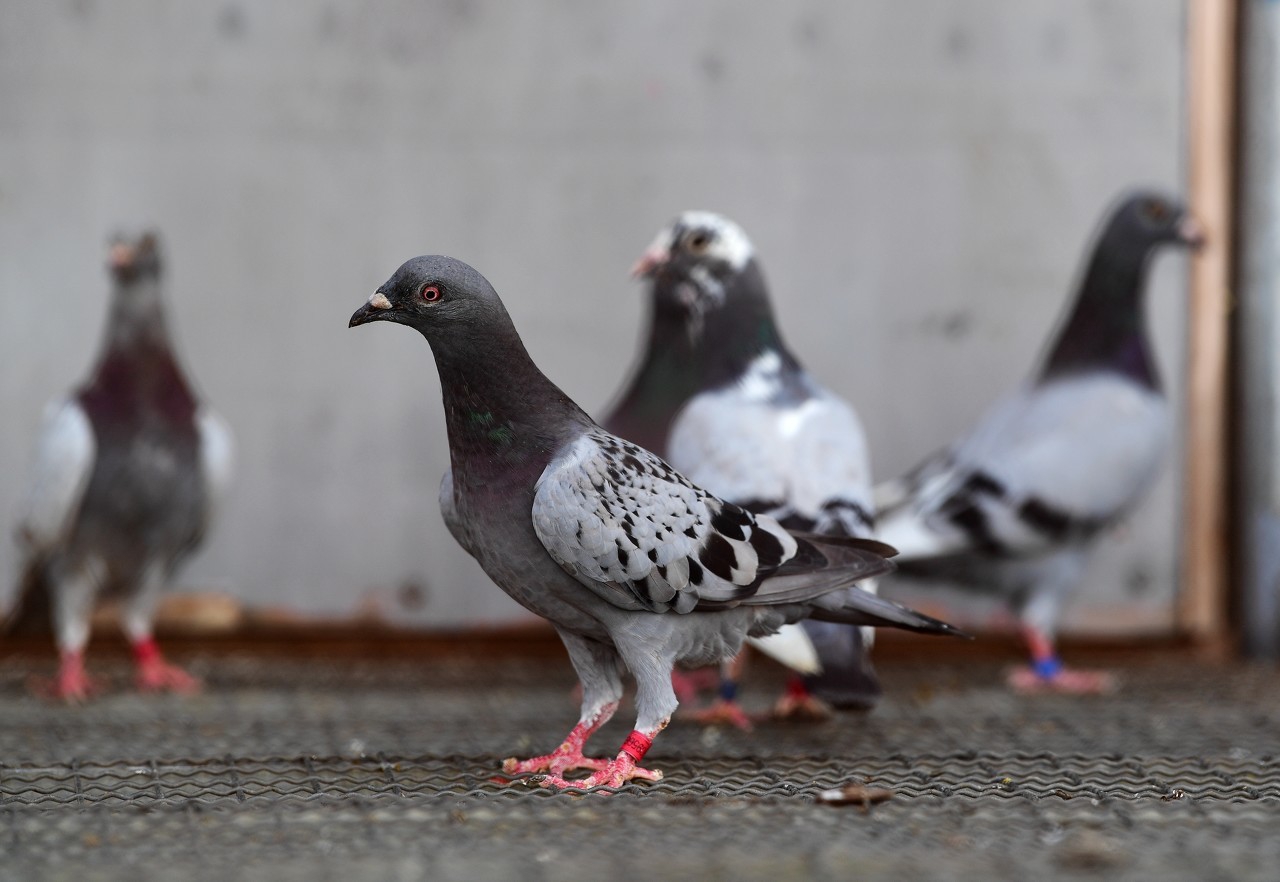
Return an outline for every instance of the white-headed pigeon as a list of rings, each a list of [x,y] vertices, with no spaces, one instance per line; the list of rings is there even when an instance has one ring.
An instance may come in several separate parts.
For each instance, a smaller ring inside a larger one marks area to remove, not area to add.
[[[450,531],[501,588],[526,608],[551,621],[562,638],[583,687],[581,719],[561,746],[546,756],[503,764],[508,773],[548,772],[542,783],[552,787],[618,786],[632,779],[656,780],[660,774],[637,767],[654,739],[678,706],[670,678],[674,664],[712,664],[737,653],[747,634],[762,635],[807,616],[855,624],[891,626],[930,633],[955,633],[949,626],[854,588],[854,582],[891,570],[884,545],[867,540],[793,534],[765,515],[756,515],[705,492],[651,453],[600,428],[533,365],[498,295],[478,271],[448,256],[423,256],[406,261],[350,318],[351,327],[382,319],[411,326],[429,340],[440,376],[452,467],[441,487],[442,510]],[[588,759],[581,754],[585,740],[617,709],[624,666],[637,679],[636,726],[613,760]],[[579,767],[594,770],[585,780],[567,781],[563,773]]]
[[[40,438],[27,509],[17,532],[23,560],[17,607],[6,622],[10,634],[54,627],[61,665],[51,692],[68,701],[84,700],[93,689],[83,665],[94,601],[106,595],[122,598],[124,631],[134,650],[139,688],[188,692],[199,688],[198,680],[163,659],[152,636],[152,619],[159,597],[181,563],[198,547],[209,526],[216,499],[229,478],[232,452],[230,434],[220,419],[199,401],[181,366],[170,337],[163,305],[161,256],[156,236],[146,233],[135,241],[114,241],[109,259],[113,288],[103,350],[90,377],[68,398],[50,406]]]
[[[1111,678],[1106,673],[1065,669],[1055,653],[1053,636],[1062,601],[1078,582],[1097,537],[1136,506],[1157,475],[1170,440],[1169,414],[1146,331],[1142,306],[1145,278],[1151,254],[1162,244],[1196,245],[1201,237],[1196,223],[1177,201],[1156,193],[1134,192],[1112,207],[1066,318],[1031,380],[991,409],[969,434],[901,478],[876,488],[881,538],[900,549],[903,572],[948,580],[972,591],[1001,595],[1018,615],[1031,656],[1031,667],[1014,672],[1010,682],[1016,689],[1094,692],[1111,688]]]
[[[635,268],[636,274],[650,280],[649,324],[638,366],[603,425],[611,431],[657,453],[702,487],[753,512],[769,514],[788,528],[817,533],[857,537],[873,537],[871,473],[864,433],[854,410],[807,373],[781,338],[755,248],[739,225],[713,212],[687,211],[661,231]],[[870,708],[882,693],[868,656],[872,631],[812,620],[791,627],[810,642],[822,672],[794,676],[775,712],[782,716],[823,716],[825,707],[809,690],[839,706]],[[719,701],[699,717],[749,725],[735,699],[740,659],[723,670]],[[874,592],[874,581],[861,586]]]

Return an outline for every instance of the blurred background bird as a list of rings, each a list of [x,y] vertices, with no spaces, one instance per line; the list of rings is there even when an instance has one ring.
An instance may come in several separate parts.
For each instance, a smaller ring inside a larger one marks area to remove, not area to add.
[[[774,317],[766,282],[751,241],[739,225],[716,213],[689,210],[660,232],[634,269],[649,285],[648,323],[637,368],[603,422],[608,429],[659,454],[701,486],[754,512],[768,513],[790,529],[850,537],[872,537],[871,472],[863,428],[853,408],[810,376],[784,342]],[[826,701],[841,707],[872,708],[883,692],[868,657],[873,630],[806,620],[754,645],[797,671],[775,708],[775,716],[821,718],[831,715]],[[740,655],[722,669],[718,700],[694,715],[706,722],[727,722],[749,729],[750,721],[735,699],[745,657]],[[874,592],[874,580],[861,585]]]
[[[1202,240],[1198,225],[1178,201],[1158,193],[1135,191],[1124,196],[1108,212],[1064,321],[1030,380],[1009,397],[993,406],[967,435],[903,476],[876,488],[881,539],[899,549],[902,572],[952,582],[971,591],[997,595],[1016,612],[1032,663],[1010,675],[1011,686],[1023,691],[1099,692],[1113,686],[1108,673],[1066,669],[1055,652],[1054,637],[1062,602],[1079,582],[1095,540],[1134,508],[1154,480],[1171,440],[1170,415],[1146,330],[1143,305],[1146,275],[1151,257],[1161,245],[1196,246]]]
[[[122,625],[134,653],[137,686],[144,690],[195,691],[200,682],[162,657],[153,638],[152,621],[159,596],[183,561],[200,546],[231,470],[232,443],[229,431],[216,414],[200,402],[179,361],[165,317],[162,256],[156,234],[147,232],[134,240],[119,238],[110,245],[111,301],[101,353],[89,378],[67,398],[50,405],[40,437],[26,508],[17,531],[22,554],[18,603],[6,622],[6,633],[28,633],[53,626],[60,660],[57,678],[47,691],[70,702],[86,699],[95,687],[85,671],[84,658],[94,601],[110,595],[123,601]]]

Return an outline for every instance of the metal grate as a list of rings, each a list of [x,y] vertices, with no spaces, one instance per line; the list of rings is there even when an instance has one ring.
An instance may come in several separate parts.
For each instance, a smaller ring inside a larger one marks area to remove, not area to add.
[[[1094,757],[1079,755],[964,754],[883,757],[771,757],[767,759],[691,757],[663,764],[667,778],[654,784],[629,784],[622,792],[642,799],[781,798],[812,802],[819,792],[854,780],[891,788],[899,801],[929,797],[966,799],[1127,801],[1220,800],[1235,802],[1280,803],[1280,763],[1270,758],[1257,760]],[[326,801],[347,798],[436,798],[448,796],[491,797],[501,801],[555,797],[531,779],[510,781],[500,776],[501,758],[493,755],[398,758],[286,757],[133,762],[82,762],[30,767],[0,765],[0,804],[9,809],[82,808],[90,805],[121,808],[184,807],[194,802],[208,808],[229,808],[254,803]]]
[[[1272,878],[1280,855],[1280,689],[1269,667],[1208,668],[1167,662],[1127,670],[1125,691],[1108,699],[1016,699],[1002,690],[997,668],[896,667],[885,671],[888,698],[877,712],[813,726],[762,724],[751,734],[673,724],[649,757],[667,778],[607,795],[558,794],[498,777],[502,756],[544,750],[555,744],[575,715],[566,665],[482,663],[333,665],[227,660],[201,664],[211,687],[195,700],[144,698],[117,691],[83,708],[63,708],[26,698],[16,669],[0,672],[0,878],[474,879],[644,878],[689,876],[743,879],[792,877],[1011,878],[1104,870],[1114,878]],[[818,792],[851,782],[892,790],[892,799],[869,810],[821,805]],[[779,679],[762,665],[746,689],[748,703],[764,707]],[[627,710],[592,742],[598,753],[611,752],[629,725]]]

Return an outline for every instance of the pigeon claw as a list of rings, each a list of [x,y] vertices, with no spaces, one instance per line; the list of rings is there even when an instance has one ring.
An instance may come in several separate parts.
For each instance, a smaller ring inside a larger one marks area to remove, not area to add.
[[[58,674],[52,681],[33,679],[29,687],[34,694],[44,698],[74,704],[84,703],[94,695],[102,691],[102,684],[86,675],[83,664],[83,653],[65,653],[61,659]]]
[[[202,682],[181,668],[160,659],[138,665],[135,681],[137,689],[144,692],[169,692],[186,695],[196,694],[202,690]]]
[[[708,726],[717,725],[729,725],[746,732],[750,732],[754,727],[750,718],[736,701],[719,699],[707,708],[689,711],[685,716],[697,723]]]
[[[605,770],[612,761],[602,758],[590,758],[583,755],[580,747],[576,748],[568,744],[564,744],[550,754],[522,760],[512,757],[503,760],[502,769],[505,774],[517,775],[546,772],[555,777],[560,777],[566,772],[578,769],[588,769],[594,771]]]
[[[1099,695],[1114,692],[1116,688],[1116,679],[1110,672],[1062,668],[1046,677],[1030,666],[1013,669],[1007,677],[1007,683],[1014,692],[1024,695],[1051,694],[1074,695]]]
[[[544,775],[537,782],[540,786],[556,790],[590,790],[598,787],[619,788],[631,781],[640,781],[655,782],[662,780],[663,776],[661,771],[642,768],[638,766],[635,759],[623,751],[613,760],[606,763],[604,767],[585,779],[570,780],[554,774]]]
[[[778,699],[772,711],[772,719],[790,722],[822,722],[830,719],[835,715],[832,707],[826,702],[810,693],[794,694],[789,692]]]

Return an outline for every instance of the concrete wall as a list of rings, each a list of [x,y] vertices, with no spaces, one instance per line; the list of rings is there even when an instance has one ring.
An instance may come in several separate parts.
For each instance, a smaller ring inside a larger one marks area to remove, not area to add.
[[[628,369],[642,304],[626,270],[662,224],[684,207],[725,211],[752,234],[774,286],[785,333],[813,370],[863,411],[879,475],[890,476],[950,439],[1026,372],[1056,318],[1102,207],[1132,182],[1182,190],[1182,5],[1165,0],[794,3],[386,2],[276,3],[68,0],[0,4],[0,524],[13,524],[42,406],[83,376],[95,352],[105,303],[104,240],[111,229],[157,225],[171,257],[172,312],[190,370],[239,435],[239,479],[216,535],[182,583],[226,588],[254,603],[345,616],[371,600],[400,621],[442,626],[523,616],[450,541],[436,509],[437,479],[448,461],[436,375],[425,342],[403,328],[345,329],[348,315],[408,255],[448,251],[477,265],[500,290],[539,365],[590,410],[604,406]],[[1176,572],[1173,470],[1141,513],[1104,551],[1071,618],[1076,625],[1167,623]],[[1177,394],[1184,295],[1183,257],[1159,260],[1149,303],[1162,362]],[[399,603],[404,582],[426,586],[425,604]],[[12,572],[13,547],[0,542],[0,572]]]

